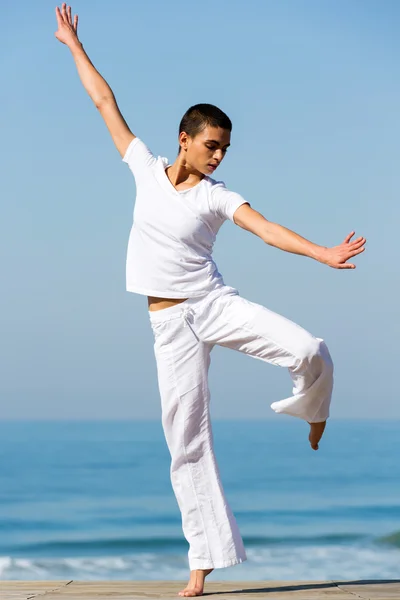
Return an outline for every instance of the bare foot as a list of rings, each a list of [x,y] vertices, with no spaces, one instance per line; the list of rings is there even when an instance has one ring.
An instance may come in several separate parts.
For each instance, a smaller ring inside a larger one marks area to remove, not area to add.
[[[310,431],[309,438],[310,444],[313,450],[318,450],[319,446],[319,442],[324,432],[326,425],[326,421],[322,422],[314,423],[309,423],[311,427],[310,426]]]
[[[199,596],[203,594],[204,584],[205,577],[213,571],[213,569],[209,569],[205,570],[198,569],[191,571],[189,583],[185,589],[179,592],[179,596],[190,597]]]

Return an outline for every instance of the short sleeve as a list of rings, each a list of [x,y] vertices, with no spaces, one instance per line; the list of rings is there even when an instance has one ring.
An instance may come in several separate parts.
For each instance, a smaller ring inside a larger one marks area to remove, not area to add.
[[[217,215],[221,218],[230,220],[234,223],[233,216],[236,210],[244,203],[251,204],[239,194],[235,192],[228,190],[222,181],[214,185],[212,191],[213,207]]]
[[[135,178],[136,179],[142,175],[145,175],[146,171],[154,165],[157,159],[152,153],[151,151],[140,138],[134,137],[128,147],[125,154],[122,159],[123,162],[127,163]]]

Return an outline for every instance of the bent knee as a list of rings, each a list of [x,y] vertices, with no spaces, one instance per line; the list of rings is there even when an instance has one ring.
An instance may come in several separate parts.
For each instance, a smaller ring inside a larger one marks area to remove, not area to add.
[[[318,362],[323,362],[326,369],[327,369],[333,373],[333,362],[328,348],[323,339],[314,337],[311,334],[302,346],[299,358],[302,363],[307,362],[311,364]]]

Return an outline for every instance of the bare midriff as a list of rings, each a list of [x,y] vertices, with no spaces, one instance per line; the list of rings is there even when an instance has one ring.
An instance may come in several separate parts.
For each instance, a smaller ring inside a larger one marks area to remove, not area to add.
[[[155,311],[164,309],[176,304],[184,302],[188,298],[178,299],[170,299],[166,298],[152,297],[148,296],[148,307],[149,311]]]

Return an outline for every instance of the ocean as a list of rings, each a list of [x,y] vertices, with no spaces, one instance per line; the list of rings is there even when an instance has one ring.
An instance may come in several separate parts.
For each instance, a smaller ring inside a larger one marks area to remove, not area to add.
[[[180,515],[169,479],[169,455],[160,423],[147,421],[0,421],[0,579],[31,580],[75,579],[94,580],[184,580],[188,577],[187,543],[182,534]],[[308,442],[308,424],[282,415],[264,421],[217,421],[213,423],[215,448],[225,492],[238,522],[249,559],[240,565],[213,571],[208,580],[304,580],[400,578],[400,421],[346,421],[330,419],[319,451],[312,451]]]

